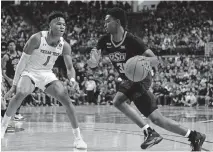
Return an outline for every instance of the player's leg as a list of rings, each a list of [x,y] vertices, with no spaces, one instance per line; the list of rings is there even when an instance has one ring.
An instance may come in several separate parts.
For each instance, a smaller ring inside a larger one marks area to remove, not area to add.
[[[4,81],[2,81],[1,84],[1,117],[3,117],[6,111],[6,99],[5,101],[4,97],[6,91],[6,88],[4,84],[3,85]]]
[[[80,129],[79,128],[75,110],[71,100],[69,97],[68,92],[59,80],[55,80],[50,83],[49,82],[46,86],[45,92],[49,94],[50,95],[55,98],[62,103],[65,108],[69,118],[70,119],[73,130],[73,133],[75,137],[75,141],[74,144],[75,148],[87,148],[87,146],[85,142],[83,140],[80,133]]]
[[[147,92],[144,88],[141,94],[140,91],[138,84],[134,87],[138,88],[138,92],[135,92],[133,95],[135,96],[134,101],[133,99],[135,105],[140,112],[146,117],[147,117],[157,109],[157,107],[156,102],[152,102],[155,100],[149,96],[150,95],[145,92]],[[153,129],[148,129],[145,133],[144,131],[145,136],[145,140],[144,141],[141,145],[141,148],[144,149],[150,148],[152,146],[159,143],[163,138]]]
[[[15,114],[13,119],[17,121],[25,119],[23,118],[25,117],[21,116],[20,112],[19,114],[21,106],[21,104],[20,106],[17,110]],[[12,87],[11,84],[10,84],[6,81],[8,87],[11,88]],[[13,126],[12,128],[14,128]]]
[[[1,99],[2,103],[1,101],[1,117],[3,118],[5,114],[7,109],[6,104],[7,104],[5,98],[4,100],[4,95]],[[11,123],[9,123],[5,132],[15,132],[15,127],[13,123],[9,124]]]
[[[147,125],[147,124],[143,119],[139,113],[130,105],[125,102],[128,100],[129,100],[127,96],[123,93],[121,92],[117,92],[113,100],[113,102],[114,106],[127,116],[129,118],[141,128],[142,128]]]
[[[11,101],[10,101],[8,106],[6,112],[2,121],[2,131],[1,129],[2,136],[0,137],[4,137],[5,132],[9,122],[11,118],[15,113],[17,109],[21,104],[23,100],[28,94],[32,93],[35,87],[34,86],[31,79],[27,76],[22,76],[20,79],[16,88],[16,92],[14,96],[12,97]]]
[[[201,147],[205,139],[205,135],[202,134],[195,131],[192,131],[180,125],[180,124],[173,120],[168,118],[164,117],[158,109],[157,109],[153,111],[148,117],[153,123],[167,130],[172,132],[189,138],[189,141],[191,141],[191,143],[193,150],[200,151],[201,149]],[[155,100],[154,96],[149,90],[147,93],[147,98],[145,99],[150,100],[148,99],[149,97],[152,104],[153,104]]]
[[[24,118],[20,113],[21,105],[20,105],[17,110],[14,117],[14,120],[19,121],[23,120]]]
[[[149,127],[147,123],[143,120],[139,113],[132,107],[128,104],[125,102],[132,99],[132,96],[134,91],[134,87],[135,87],[133,82],[129,80],[123,80],[119,86],[118,91],[115,96],[113,100],[113,102],[114,106],[122,112],[129,118],[134,122],[141,128],[146,129]]]
[[[1,99],[1,117],[3,117],[6,111],[6,102],[4,98],[2,96]]]
[[[145,149],[154,145],[158,143],[162,140],[162,137],[158,134],[152,129],[150,127],[144,120],[138,112],[130,105],[125,102],[126,101],[130,99],[134,100],[135,99],[139,99],[135,96],[137,96],[138,91],[135,91],[138,89],[136,83],[134,83],[130,81],[125,81],[120,84],[119,90],[113,100],[113,102],[114,106],[122,112],[129,118],[134,122],[141,128],[147,138],[145,140],[141,147],[144,149]],[[156,136],[146,136],[149,133],[151,133],[155,135]],[[140,92],[139,93],[140,95]],[[144,145],[146,146],[143,146]]]

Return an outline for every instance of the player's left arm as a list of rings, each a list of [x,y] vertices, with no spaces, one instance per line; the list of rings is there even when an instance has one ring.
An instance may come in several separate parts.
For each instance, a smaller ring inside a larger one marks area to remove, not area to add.
[[[149,58],[146,58],[150,61],[150,65],[153,67],[154,67],[158,66],[159,62],[158,58],[157,57],[152,51],[153,50],[147,49],[142,55]]]
[[[67,75],[70,81],[75,81],[76,74],[75,70],[73,66],[71,52],[71,48],[69,44],[65,41],[63,48],[63,56],[64,60],[67,70]]]
[[[134,37],[132,42],[134,47],[135,47],[136,54],[142,54],[140,55],[147,57],[146,60],[147,58],[150,62],[150,64],[152,67],[156,67],[159,63],[157,56],[151,51],[153,50],[147,49],[147,48],[143,42],[139,37]],[[142,57],[142,58],[143,59],[145,57]]]

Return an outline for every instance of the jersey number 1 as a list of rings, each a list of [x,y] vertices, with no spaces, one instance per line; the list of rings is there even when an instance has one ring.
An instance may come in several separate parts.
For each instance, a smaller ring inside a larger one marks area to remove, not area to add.
[[[52,56],[48,56],[46,62],[42,65],[46,66],[50,60],[50,57]]]

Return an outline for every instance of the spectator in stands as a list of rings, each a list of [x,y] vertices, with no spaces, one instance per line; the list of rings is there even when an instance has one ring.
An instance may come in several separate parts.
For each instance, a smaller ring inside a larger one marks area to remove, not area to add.
[[[197,104],[197,100],[194,93],[192,92],[187,91],[185,98],[186,99],[181,102],[185,105],[183,106],[189,106],[190,107],[198,105]]]
[[[97,85],[96,87],[96,83],[93,79],[93,76],[91,75],[87,77],[89,78],[88,79],[85,83],[85,88],[87,95],[87,101],[89,104],[93,103],[97,104],[97,99],[94,98],[95,96],[96,89]]]

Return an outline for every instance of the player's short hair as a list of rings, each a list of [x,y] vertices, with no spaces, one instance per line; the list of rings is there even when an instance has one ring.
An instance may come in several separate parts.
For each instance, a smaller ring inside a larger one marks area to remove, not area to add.
[[[111,16],[116,19],[119,19],[122,27],[126,28],[127,24],[127,17],[126,13],[123,9],[116,7],[108,9],[107,14]]]
[[[60,17],[65,19],[65,18],[64,14],[60,11],[54,11],[50,13],[48,17],[48,23],[49,23],[54,19]]]
[[[7,42],[7,46],[9,46],[10,43],[15,43],[16,44],[14,40],[10,39],[12,40],[10,40]]]

